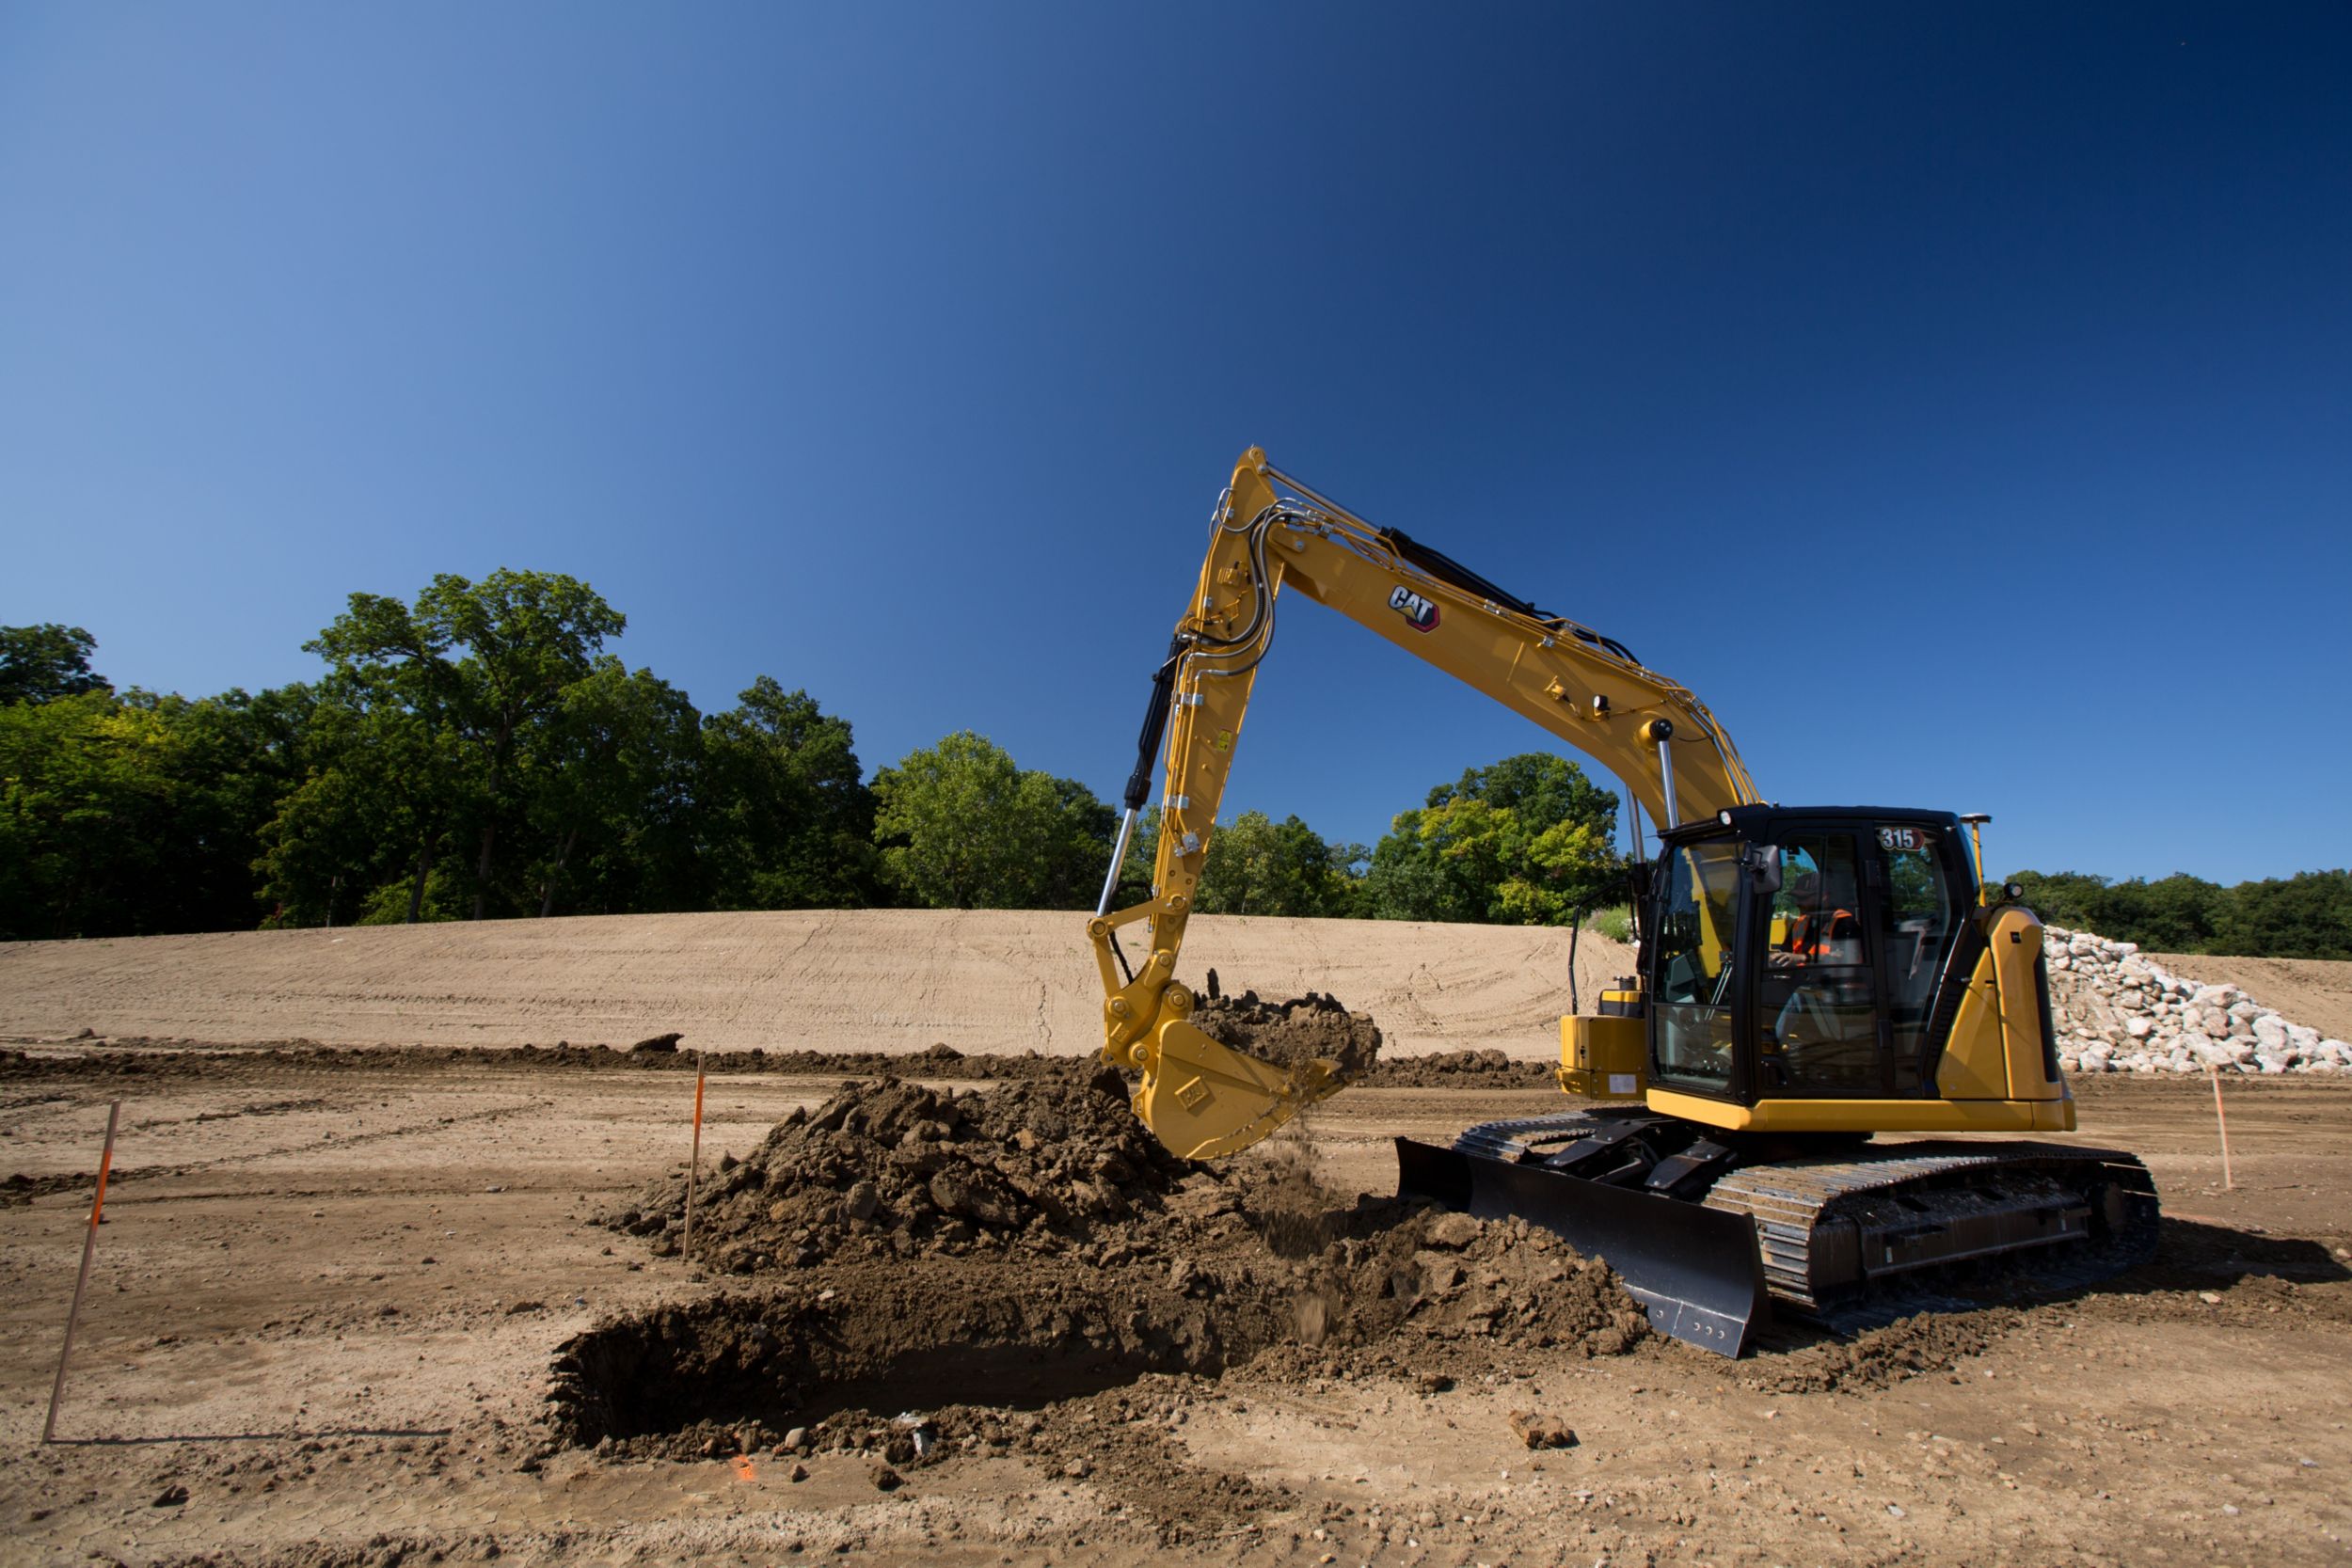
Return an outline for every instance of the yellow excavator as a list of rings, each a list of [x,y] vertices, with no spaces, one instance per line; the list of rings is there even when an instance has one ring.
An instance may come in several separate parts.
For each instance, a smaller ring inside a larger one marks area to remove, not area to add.
[[[1249,450],[1216,503],[1200,579],[1152,685],[1108,877],[1089,930],[1105,992],[1104,1060],[1135,1075],[1134,1110],[1172,1152],[1210,1160],[1242,1150],[1344,1084],[1336,1063],[1274,1064],[1225,1047],[1194,1024],[1195,995],[1174,974],[1257,670],[1271,645],[1280,594],[1302,593],[1502,704],[1614,773],[1655,825],[1659,852],[1631,872],[1639,974],[1599,992],[1597,1012],[1561,1018],[1560,1087],[1587,1102],[1566,1113],[1471,1127],[1446,1148],[1398,1138],[1400,1190],[1485,1216],[1520,1215],[1612,1263],[1662,1332],[1737,1356],[1779,1306],[1840,1329],[1945,1301],[1960,1277],[1997,1267],[2063,1288],[2120,1271],[2153,1253],[2157,1211],[2153,1181],[2131,1154],[2019,1137],[2074,1130],[2074,1104],[2058,1065],[2042,925],[2010,887],[1983,880],[1979,817],[1915,809],[1782,806],[1761,800],[1728,736],[1699,699],[1597,630],[1538,609],[1397,530],[1375,528]],[[1120,873],[1164,746],[1166,758],[1150,898],[1114,910]],[[1131,961],[1119,935],[1140,925],[1148,939]],[[1930,1136],[1874,1146],[1883,1132]]]

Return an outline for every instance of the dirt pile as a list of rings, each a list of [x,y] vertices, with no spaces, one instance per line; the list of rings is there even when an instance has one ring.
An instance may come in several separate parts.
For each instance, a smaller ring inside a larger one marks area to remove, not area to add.
[[[799,1429],[803,1449],[849,1449],[899,1467],[929,1460],[887,1418],[912,1411],[946,1449],[993,1450],[1049,1429],[1007,1425],[1002,1414],[1116,1397],[1151,1374],[1290,1377],[1386,1373],[1419,1379],[1538,1349],[1580,1357],[1624,1353],[1647,1335],[1646,1316],[1608,1268],[1522,1222],[1491,1222],[1388,1198],[1340,1198],[1317,1180],[1311,1153],[1282,1138],[1215,1167],[1168,1157],[1133,1117],[1116,1074],[1100,1073],[960,1094],[888,1080],[849,1085],[813,1113],[797,1114],[704,1190],[692,1246],[697,1259],[760,1282],[751,1289],[607,1321],[561,1348],[550,1418],[563,1440],[633,1455],[688,1457],[772,1446]],[[674,1251],[683,1226],[683,1180],[666,1181],[607,1222]]]
[[[1350,1012],[1333,996],[1311,991],[1300,997],[1278,1003],[1263,1003],[1253,990],[1235,996],[1212,996],[1202,1000],[1192,1015],[1194,1024],[1215,1040],[1235,1050],[1288,1067],[1317,1059],[1333,1060],[1346,1079],[1359,1078],[1375,1065],[1383,1036],[1368,1013]]]
[[[892,1079],[849,1085],[813,1112],[795,1111],[740,1163],[727,1163],[697,1194],[695,1255],[714,1267],[738,1275],[864,1257],[954,1255],[1015,1247],[1052,1254],[1071,1243],[1128,1236],[1142,1228],[1190,1165],[1167,1152],[1129,1111],[1125,1085],[1116,1073],[1099,1070],[1003,1085],[992,1092],[938,1090]],[[675,1252],[684,1231],[685,1184],[682,1175],[658,1183],[605,1222],[624,1232],[655,1238],[657,1252]]]

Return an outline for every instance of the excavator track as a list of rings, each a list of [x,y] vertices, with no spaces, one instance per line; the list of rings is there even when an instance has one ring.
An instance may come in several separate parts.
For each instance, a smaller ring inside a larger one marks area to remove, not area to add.
[[[1943,1288],[1991,1269],[2029,1274],[2047,1288],[2067,1289],[2122,1272],[2153,1255],[2158,1207],[2152,1178],[2137,1158],[2121,1151],[2033,1142],[1916,1142],[1749,1162],[1735,1146],[1690,1138],[1688,1126],[1639,1112],[1571,1112],[1471,1126],[1444,1152],[1399,1140],[1404,1189],[1491,1212],[1519,1213],[1609,1259],[1661,1330],[1735,1356],[1763,1316],[1763,1291],[1779,1309],[1847,1333],[1924,1307],[1953,1304]],[[1759,1275],[1754,1308],[1742,1306]]]

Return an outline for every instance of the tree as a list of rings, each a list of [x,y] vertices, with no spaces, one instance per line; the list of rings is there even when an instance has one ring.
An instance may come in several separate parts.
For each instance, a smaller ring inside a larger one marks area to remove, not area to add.
[[[1293,814],[1278,824],[1263,812],[1251,811],[1216,828],[1194,905],[1202,912],[1331,918],[1348,912],[1354,890],[1345,861],[1301,819]],[[1344,846],[1340,853],[1361,850]]]
[[[732,909],[850,908],[877,902],[880,891],[879,854],[874,842],[875,799],[863,779],[849,721],[826,714],[804,690],[787,691],[772,676],[761,675],[739,695],[738,707],[704,719],[700,802],[706,863],[714,907]]]
[[[100,689],[0,708],[0,936],[74,937],[212,929],[251,925],[256,911],[249,868],[266,823],[295,768],[294,750],[307,708],[307,692],[294,688],[250,697],[240,690],[197,702],[134,689],[120,696]]]
[[[1562,924],[1619,895],[1625,864],[1613,847],[1617,798],[1591,784],[1577,764],[1549,753],[1524,753],[1464,774],[1457,783],[1432,789],[1424,807],[1401,814],[1373,852],[1362,893],[1371,912],[1379,917],[1497,924]]]
[[[463,646],[468,652],[457,663],[453,714],[471,745],[480,784],[479,847],[471,916],[484,918],[495,870],[494,854],[501,815],[509,805],[515,761],[525,730],[557,710],[566,687],[587,676],[605,639],[622,633],[627,620],[583,582],[562,574],[499,569],[475,585],[456,575],[441,574],[417,597],[417,623],[445,646]]]
[[[0,627],[0,705],[50,702],[61,697],[114,690],[110,682],[91,671],[88,661],[96,647],[95,639],[86,629],[51,623],[29,626]]]
[[[17,940],[121,934],[155,929],[149,915],[165,849],[169,787],[162,752],[169,738],[153,709],[123,706],[107,692],[92,691],[0,707],[0,934]]]
[[[877,775],[875,837],[881,844],[884,877],[908,900],[936,908],[1091,908],[1117,816],[1082,784],[1017,767],[1009,753],[971,731],[946,736],[935,747],[916,751]]]
[[[0,703],[53,703],[62,696],[83,696],[84,691],[113,691],[113,682],[89,669],[89,657],[99,652],[99,640],[76,626],[61,626],[56,621],[43,621],[38,626],[0,626]]]
[[[586,584],[565,575],[501,569],[476,583],[456,575],[440,574],[419,594],[413,610],[393,597],[355,593],[345,612],[307,647],[330,660],[332,698],[356,717],[342,737],[378,753],[353,766],[382,772],[395,798],[378,814],[415,846],[408,918],[420,918],[437,852],[461,822],[478,846],[469,892],[471,918],[485,917],[501,868],[497,854],[501,832],[528,824],[531,790],[517,784],[517,761],[562,705],[566,688],[589,676],[605,639],[621,634],[627,621]],[[511,906],[522,906],[540,887],[528,883],[509,891]],[[560,748],[539,747],[541,757],[561,756]]]
[[[530,789],[526,814],[543,849],[533,869],[540,917],[553,913],[560,892],[572,892],[604,913],[631,909],[677,908],[700,902],[692,884],[694,783],[701,753],[700,717],[684,693],[644,670],[629,673],[618,658],[604,655],[586,676],[564,687],[554,713],[530,735],[520,771]]]
[[[356,592],[343,613],[304,647],[330,662],[321,689],[315,768],[281,807],[264,855],[267,892],[299,924],[330,919],[343,865],[366,880],[369,909],[379,915],[386,908],[382,863],[388,854],[405,866],[406,922],[423,919],[436,862],[465,792],[465,762],[456,716],[460,682],[446,633],[423,622],[395,597]]]
[[[2303,872],[2287,879],[2244,882],[2230,890],[2218,914],[2211,951],[2248,955],[2340,959],[2352,958],[2352,870]]]

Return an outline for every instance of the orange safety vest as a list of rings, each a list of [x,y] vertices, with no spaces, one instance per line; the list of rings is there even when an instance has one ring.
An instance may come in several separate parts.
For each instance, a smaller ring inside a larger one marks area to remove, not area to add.
[[[1790,924],[1788,944],[1783,951],[1803,955],[1808,963],[1819,962],[1820,942],[1860,936],[1858,918],[1850,911],[1839,909],[1822,917],[1800,916]],[[1824,928],[1818,933],[1813,929],[1818,918]]]

